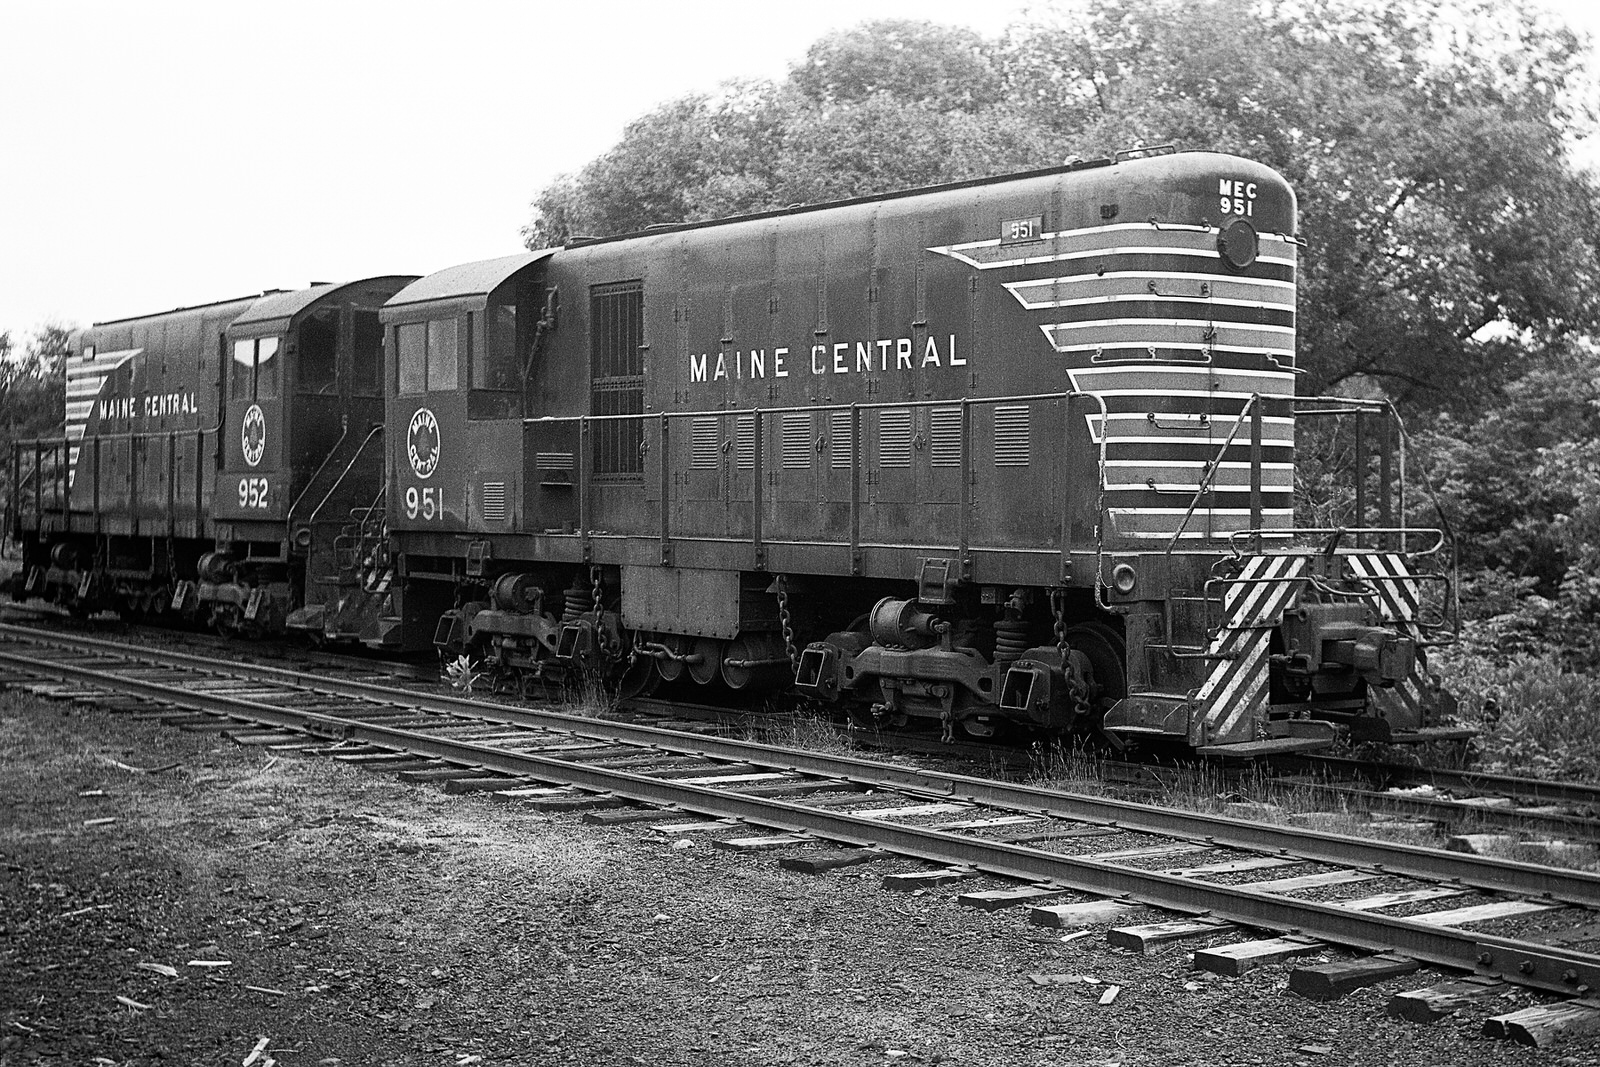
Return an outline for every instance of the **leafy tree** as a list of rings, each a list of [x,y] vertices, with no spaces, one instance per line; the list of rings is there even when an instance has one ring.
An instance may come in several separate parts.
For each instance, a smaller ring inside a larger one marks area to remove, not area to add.
[[[560,177],[536,197],[534,219],[522,232],[529,248],[554,246],[575,235],[607,236],[640,230],[657,223],[680,222],[756,210],[769,205],[775,165],[791,105],[769,82],[730,82],[717,94],[695,94],[666,103],[628,125],[619,143],[575,174]]]
[[[65,326],[48,324],[36,331],[19,353],[8,331],[0,331],[0,506],[9,507],[11,499],[12,449],[18,441],[59,434],[63,423],[65,396],[65,358],[70,351],[71,331]]]
[[[1134,140],[1237,152],[1275,166],[1298,188],[1308,246],[1302,260],[1300,342],[1307,392],[1330,390],[1361,376],[1376,377],[1395,398],[1433,406],[1469,398],[1529,350],[1592,330],[1600,321],[1595,188],[1572,169],[1565,148],[1567,134],[1587,128],[1592,116],[1572,104],[1581,86],[1582,51],[1571,31],[1549,25],[1529,4],[1467,0],[1260,1],[1243,7],[1169,0],[1091,0],[1087,16],[1013,27],[1002,53],[1006,83],[1036,120],[1063,132],[1083,156],[1105,154]]]
[[[823,109],[838,105],[860,104],[884,94],[907,103],[921,104],[935,112],[957,111],[978,112],[1001,102],[1003,85],[993,56],[994,46],[970,30],[911,20],[881,20],[827,35],[812,45],[803,60],[791,69],[788,84],[806,100]]]
[[[1414,468],[1426,468],[1451,520],[1464,577],[1462,597],[1471,649],[1499,660],[1516,653],[1543,654],[1557,648],[1568,665],[1600,666],[1600,443],[1600,369],[1586,345],[1560,349],[1495,391],[1494,402],[1475,415],[1446,412],[1414,436]]]
[[[8,443],[19,438],[39,436],[61,426],[64,409],[64,369],[66,356],[70,353],[71,331],[66,327],[48,323],[30,337],[22,351],[17,351],[8,331],[0,333],[0,424],[5,426]]]
[[[976,113],[963,110],[937,111],[931,104],[879,93],[851,107],[826,112],[807,108],[793,114],[772,199],[777,204],[824,202],[1040,166],[1047,161],[1047,145],[1037,129],[1000,109]]]
[[[917,22],[889,21],[868,24],[821,39],[792,70],[786,83],[732,82],[715,94],[696,94],[667,103],[629,125],[617,145],[574,174],[559,178],[539,194],[523,236],[529,247],[547,247],[575,234],[607,235],[640,230],[652,224],[701,220],[1040,166],[1059,157],[1043,130],[1001,99],[1001,84],[990,45],[972,32]]]

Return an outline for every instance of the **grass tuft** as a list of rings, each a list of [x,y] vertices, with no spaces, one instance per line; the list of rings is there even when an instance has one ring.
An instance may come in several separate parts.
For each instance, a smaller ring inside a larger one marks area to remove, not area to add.
[[[748,721],[747,739],[755,743],[785,747],[837,756],[859,755],[846,731],[840,729],[826,712],[819,708],[807,706],[803,702],[793,706],[769,709],[769,714],[751,717]]]
[[[563,710],[568,713],[598,720],[619,718],[617,697],[607,688],[598,671],[590,667],[584,667],[566,676],[562,686],[562,696]]]

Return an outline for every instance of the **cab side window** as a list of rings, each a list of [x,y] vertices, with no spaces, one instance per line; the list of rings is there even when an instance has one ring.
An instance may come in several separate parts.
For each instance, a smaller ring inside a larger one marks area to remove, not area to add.
[[[279,368],[281,361],[276,358],[280,345],[279,337],[236,340],[234,344],[228,397],[233,400],[272,399],[279,396]]]
[[[378,312],[370,309],[359,308],[354,311],[352,330],[352,355],[351,392],[358,396],[381,396],[383,354],[383,332]]]
[[[401,394],[414,394],[429,391],[448,391],[458,389],[458,325],[454,318],[398,325],[395,329],[398,370],[398,389]]]
[[[280,396],[279,376],[281,360],[277,359],[279,348],[279,337],[269,337],[258,340],[256,362],[256,399],[272,399]]]
[[[411,394],[424,392],[426,388],[426,323],[415,323],[396,326],[395,333],[398,357],[398,386],[400,394]]]
[[[517,307],[515,303],[499,303],[487,308],[487,331],[482,358],[473,363],[473,389],[520,390],[521,367],[518,355],[520,350],[517,331],[518,323]]]
[[[456,389],[458,381],[457,323],[452,319],[431,320],[427,325],[427,386],[429,391],[443,391]]]
[[[319,310],[305,320],[300,327],[298,348],[296,356],[297,372],[297,391],[302,394],[332,394],[337,386],[338,313],[335,309],[326,308]]]
[[[229,399],[234,400],[248,400],[253,398],[254,390],[255,350],[256,340],[235,340],[233,348],[233,360],[230,370],[230,380]]]

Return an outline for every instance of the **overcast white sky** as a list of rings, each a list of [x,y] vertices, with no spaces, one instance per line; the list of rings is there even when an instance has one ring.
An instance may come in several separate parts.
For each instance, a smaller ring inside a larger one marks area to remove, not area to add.
[[[427,273],[452,264],[515,252],[532,196],[557,173],[575,170],[615,141],[626,123],[660,102],[735,77],[780,77],[819,35],[873,18],[902,17],[965,25],[992,37],[1021,14],[1023,0],[590,0],[586,2],[277,0],[263,4],[166,0],[0,0],[0,328],[19,336],[47,320],[79,325],[278,288],[389,273]],[[1574,26],[1600,31],[1600,6],[1585,0],[1552,0]]]

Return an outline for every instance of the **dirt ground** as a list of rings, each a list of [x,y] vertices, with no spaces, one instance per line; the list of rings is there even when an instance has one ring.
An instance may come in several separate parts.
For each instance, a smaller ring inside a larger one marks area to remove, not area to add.
[[[0,712],[0,1064],[168,1065],[567,1064],[721,1065],[938,1063],[984,1065],[1207,1064],[1600,1064],[1600,1040],[1576,1039],[1541,1052],[1478,1036],[1483,1013],[1426,1026],[1390,1021],[1382,1010],[1390,994],[1440,978],[1426,973],[1365,990],[1330,1006],[1289,995],[1283,965],[1228,979],[1191,970],[1192,941],[1146,957],[1106,947],[1100,933],[1063,943],[1062,931],[1030,926],[1022,910],[982,913],[957,906],[951,888],[904,895],[879,888],[882,874],[911,864],[876,864],[813,877],[780,871],[772,854],[716,851],[702,837],[583,825],[578,814],[545,815],[338,765],[9,693]],[[1037,986],[1029,974],[1073,975],[1072,983]],[[1496,1011],[1533,1002],[1518,992]]]

